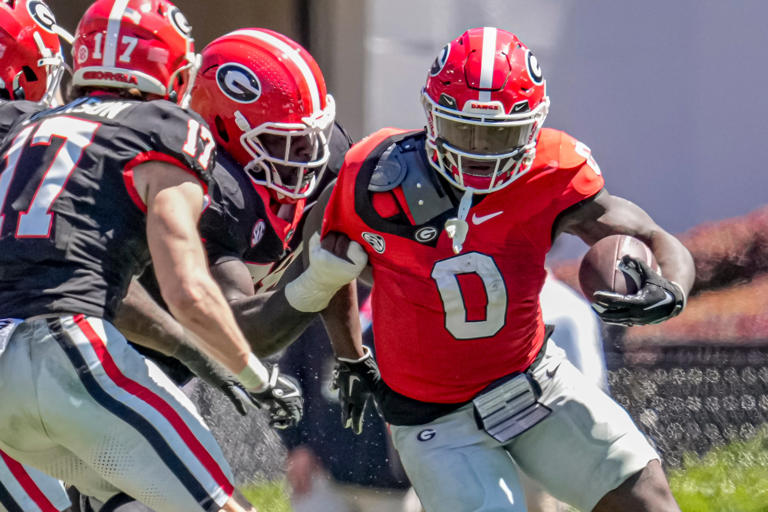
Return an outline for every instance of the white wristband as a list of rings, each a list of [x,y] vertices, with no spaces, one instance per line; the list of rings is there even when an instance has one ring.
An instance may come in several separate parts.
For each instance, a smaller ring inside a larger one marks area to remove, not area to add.
[[[259,392],[264,390],[269,384],[269,373],[267,369],[253,353],[250,353],[246,367],[236,376],[238,380],[247,390]]]
[[[352,359],[341,357],[337,357],[337,360],[340,361],[350,363],[359,363],[373,356],[369,347],[365,345],[362,346],[364,355],[357,359]]]

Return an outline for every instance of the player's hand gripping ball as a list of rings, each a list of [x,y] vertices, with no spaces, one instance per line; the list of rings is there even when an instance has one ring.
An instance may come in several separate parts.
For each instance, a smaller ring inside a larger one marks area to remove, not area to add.
[[[613,235],[602,239],[592,246],[582,260],[579,271],[579,279],[583,294],[592,301],[592,307],[606,323],[625,325],[659,323],[680,313],[684,307],[686,298],[683,290],[678,284],[664,278],[650,248],[641,241],[627,235]]]

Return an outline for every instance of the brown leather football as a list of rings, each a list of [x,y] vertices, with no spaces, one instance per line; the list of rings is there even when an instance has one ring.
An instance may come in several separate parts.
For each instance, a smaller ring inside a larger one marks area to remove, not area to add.
[[[627,235],[612,235],[599,240],[593,245],[583,257],[579,269],[579,281],[583,294],[590,300],[595,291],[604,290],[624,294],[632,294],[637,292],[640,284],[638,276],[631,276],[621,271],[618,266],[623,256],[628,255],[645,262],[654,270],[659,271],[659,266],[650,248],[644,243],[638,239]]]

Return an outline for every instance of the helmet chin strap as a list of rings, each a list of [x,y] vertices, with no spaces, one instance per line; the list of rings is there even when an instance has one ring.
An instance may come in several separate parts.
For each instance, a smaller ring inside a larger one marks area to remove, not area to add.
[[[472,204],[473,195],[475,191],[472,187],[467,187],[460,201],[457,213],[457,217],[446,220],[445,225],[445,230],[452,242],[452,247],[455,254],[459,254],[462,250],[468,231],[469,226],[466,220]]]

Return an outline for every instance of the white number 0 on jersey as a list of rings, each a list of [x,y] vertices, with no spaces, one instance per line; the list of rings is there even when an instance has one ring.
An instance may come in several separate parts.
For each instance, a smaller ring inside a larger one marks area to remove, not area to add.
[[[505,326],[507,305],[507,293],[503,278],[493,259],[488,255],[476,252],[470,252],[436,262],[430,275],[437,285],[443,305],[445,314],[445,328],[457,339],[472,339],[489,337],[498,333]],[[485,320],[468,321],[465,301],[457,276],[470,273],[478,276],[482,280],[487,298]]]

